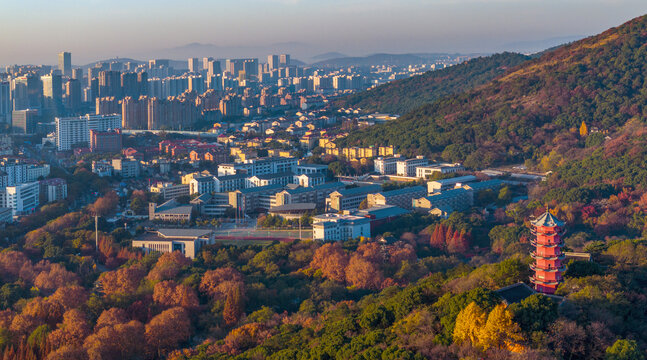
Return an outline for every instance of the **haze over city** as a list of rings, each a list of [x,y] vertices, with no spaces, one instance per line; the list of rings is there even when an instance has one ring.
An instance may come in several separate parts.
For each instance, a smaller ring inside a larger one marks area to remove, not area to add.
[[[52,55],[64,49],[73,52],[75,66],[116,56],[140,59],[162,57],[181,59],[187,56],[250,57],[273,52],[290,52],[294,58],[309,61],[312,56],[332,51],[354,56],[383,52],[395,53],[438,52],[489,53],[506,50],[526,52],[537,51],[599,32],[647,10],[647,2],[639,0],[546,1],[418,0],[391,1],[343,0],[315,1],[311,0],[175,1],[131,1],[119,0],[59,1],[29,0],[4,3],[0,18],[0,30],[4,34],[0,39],[0,64],[29,63],[55,64],[56,60]]]

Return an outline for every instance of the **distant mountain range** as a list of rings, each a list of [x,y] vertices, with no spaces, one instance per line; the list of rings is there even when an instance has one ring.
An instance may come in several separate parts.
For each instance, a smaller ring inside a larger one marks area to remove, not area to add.
[[[424,74],[390,82],[364,92],[360,92],[338,100],[335,105],[341,108],[360,108],[366,112],[382,112],[402,114],[447,95],[469,90],[486,83],[504,73],[508,69],[530,59],[530,57],[514,53],[505,53],[475,58],[463,63],[439,70],[427,72]]]
[[[589,128],[596,127],[610,133],[625,126],[631,119],[645,119],[645,84],[644,76],[647,72],[645,57],[645,44],[647,40],[647,16],[642,16],[603,33],[544,52],[541,56],[512,67],[485,84],[463,92],[443,97],[409,111],[397,120],[351,133],[348,137],[339,142],[338,146],[393,145],[406,155],[426,155],[452,161],[464,161],[467,166],[476,168],[505,163],[517,163],[526,160],[536,161],[552,151],[564,152],[564,160],[573,156],[573,151],[579,144],[575,134],[583,121]],[[446,82],[456,81],[448,71]],[[408,93],[394,93],[404,100]],[[389,95],[382,94],[375,99],[389,99]],[[415,95],[418,90],[411,86],[408,91]],[[369,91],[365,101],[371,102]]]

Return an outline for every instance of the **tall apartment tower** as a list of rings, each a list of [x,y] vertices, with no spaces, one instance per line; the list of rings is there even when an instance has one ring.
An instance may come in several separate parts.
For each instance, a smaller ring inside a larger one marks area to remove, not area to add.
[[[277,55],[268,55],[267,60],[268,65],[268,69],[269,71],[274,70],[279,68],[279,56]]]
[[[199,59],[197,58],[189,58],[188,61],[188,66],[189,72],[199,72],[201,69],[200,70]]]
[[[209,60],[207,66],[207,78],[209,78],[213,76],[221,74],[222,72],[220,61],[216,60]]]
[[[531,222],[531,231],[535,238],[531,243],[535,249],[530,253],[534,261],[530,266],[534,273],[530,279],[534,286],[536,291],[546,294],[554,294],[559,284],[563,281],[562,274],[565,270],[563,262],[565,256],[561,249],[564,243],[561,237],[563,232],[564,223],[555,218],[550,212],[546,211],[544,214]]]
[[[0,123],[10,124],[12,123],[11,118],[12,113],[11,94],[11,84],[6,81],[0,81]]]
[[[290,55],[288,54],[281,54],[279,57],[279,61],[280,67],[286,67],[290,65]]]
[[[202,66],[204,70],[208,69],[208,65],[210,61],[215,60],[211,57],[203,57],[202,60]]]
[[[69,52],[62,52],[58,54],[58,68],[62,73],[65,76],[71,76],[72,74],[71,57],[71,53]]]
[[[78,79],[69,79],[65,85],[66,105],[69,111],[76,112],[81,107],[82,99],[82,92],[81,81]]]

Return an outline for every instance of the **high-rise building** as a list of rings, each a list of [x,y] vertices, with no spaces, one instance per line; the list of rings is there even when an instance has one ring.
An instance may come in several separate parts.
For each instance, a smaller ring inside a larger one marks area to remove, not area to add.
[[[534,260],[530,267],[534,274],[530,279],[538,292],[552,295],[563,280],[562,274],[565,270],[564,261],[565,256],[562,250],[564,243],[561,237],[563,233],[564,223],[555,218],[551,213],[547,211],[537,219],[531,221],[531,231],[535,238],[531,242],[535,249],[530,254]]]
[[[207,73],[207,77],[215,76],[216,75],[220,75],[222,72],[220,61],[216,60],[211,60],[208,62]]]
[[[121,129],[121,115],[89,115],[77,117],[56,118],[56,143],[58,151],[66,151],[72,149],[73,146],[83,144],[88,147],[90,136],[90,130],[104,132],[113,129]]]
[[[40,78],[31,73],[26,75],[14,78],[12,81],[12,90],[13,108],[14,110],[35,109],[41,108],[42,92],[42,86],[40,82]]]
[[[138,73],[137,74],[137,81],[139,85],[139,93],[138,95],[148,96],[149,95],[149,91],[148,74],[145,72],[140,72]]]
[[[4,196],[0,197],[4,200],[2,206],[3,207],[11,208],[14,215],[23,215],[33,213],[39,205],[39,193],[40,187],[38,181],[35,182],[25,183],[7,187],[3,190]]]
[[[202,60],[202,65],[204,70],[207,70],[209,65],[209,62],[213,60],[213,58],[211,57],[203,57]]]
[[[62,104],[62,79],[61,75],[56,74],[52,73],[53,74],[41,76],[41,80],[43,88],[43,105],[45,109],[55,110],[59,108]]]
[[[114,97],[118,99],[122,99],[121,78],[121,73],[118,71],[101,71],[99,74],[99,82],[98,97],[102,98],[105,97]]]
[[[14,110],[12,116],[12,130],[14,133],[25,134],[35,134],[37,131],[37,125],[40,119],[39,112],[37,109],[28,109],[24,110]]]
[[[74,112],[78,110],[81,106],[82,100],[82,95],[81,80],[72,78],[65,83],[65,92],[66,106],[70,112]]]
[[[6,81],[0,81],[0,123],[7,124],[11,124],[12,115],[11,96],[11,84]]]
[[[71,76],[72,74],[71,57],[71,53],[67,52],[62,52],[58,54],[58,68],[62,73],[63,75],[67,76]]]
[[[140,88],[140,84],[138,81],[138,74],[133,72],[121,73],[121,82],[122,92],[123,96],[139,97],[141,89]]]
[[[117,114],[121,112],[121,109],[119,105],[119,100],[114,97],[107,97],[103,98],[96,98],[95,110],[95,114],[100,115],[104,115]]]
[[[137,98],[127,97],[122,100],[122,128],[127,129],[148,129],[148,97],[144,96]]]
[[[279,56],[277,55],[268,55],[267,59],[268,63],[268,71],[278,69],[279,65]]]
[[[245,72],[246,78],[247,79],[249,79],[253,77],[256,78],[258,74],[258,59],[245,59],[243,63],[243,71]]]
[[[122,148],[122,138],[121,129],[113,129],[115,130],[101,131],[89,130],[90,144],[90,148],[91,152],[120,152]]]
[[[290,65],[290,55],[288,54],[281,54],[279,57],[279,63],[280,67],[286,67]]]
[[[198,75],[198,76],[193,75],[188,77],[189,83],[189,88],[188,86],[189,91],[194,91],[198,94],[200,94],[204,93],[205,89],[205,82],[202,76]]]
[[[188,66],[189,72],[199,72],[201,69],[200,70],[199,59],[197,58],[189,58],[188,61]]]
[[[72,78],[75,79],[79,80],[83,80],[84,76],[83,72],[83,68],[74,68],[72,71]]]

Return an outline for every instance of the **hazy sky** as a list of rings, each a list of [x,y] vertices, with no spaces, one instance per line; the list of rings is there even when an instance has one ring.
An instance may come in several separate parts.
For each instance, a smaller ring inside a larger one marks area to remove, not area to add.
[[[150,56],[162,56],[170,49],[193,43],[212,44],[223,47],[222,54],[212,54],[217,57],[236,56],[234,47],[246,47],[248,52],[270,44],[285,43],[284,48],[294,51],[293,57],[306,57],[335,50],[350,55],[362,55],[378,52],[491,52],[520,49],[529,43],[547,39],[594,34],[638,16],[647,13],[647,0],[229,0],[0,0],[0,64],[27,63],[56,64],[58,51],[71,51],[74,66],[115,56],[145,59]],[[170,51],[168,57],[181,58]]]

